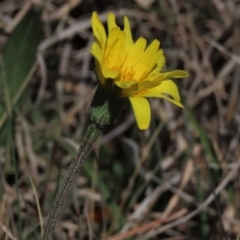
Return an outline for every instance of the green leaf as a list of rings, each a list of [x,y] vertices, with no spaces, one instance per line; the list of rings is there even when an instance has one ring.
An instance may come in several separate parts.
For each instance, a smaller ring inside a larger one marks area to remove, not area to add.
[[[15,107],[19,108],[22,104],[27,94],[26,88],[28,83],[27,77],[31,70],[36,60],[36,55],[38,46],[40,42],[41,24],[41,12],[34,9],[30,9],[26,15],[10,35],[8,40],[3,50],[2,55],[0,59],[0,132],[1,130],[0,139],[0,146],[1,142],[5,141],[7,133],[9,133],[9,127],[12,127],[11,124],[7,126],[6,123],[7,118]]]

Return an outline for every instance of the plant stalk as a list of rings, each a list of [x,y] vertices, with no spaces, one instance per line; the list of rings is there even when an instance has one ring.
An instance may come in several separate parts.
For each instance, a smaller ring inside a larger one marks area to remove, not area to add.
[[[43,237],[43,240],[52,240],[55,227],[56,224],[58,220],[62,207],[65,202],[66,198],[73,183],[79,171],[81,165],[83,161],[89,152],[93,143],[102,131],[103,130],[96,125],[97,124],[91,123],[87,126],[87,128],[83,138],[82,142],[69,168],[67,174],[64,179],[61,187],[59,190],[55,199],[48,218],[45,230]]]

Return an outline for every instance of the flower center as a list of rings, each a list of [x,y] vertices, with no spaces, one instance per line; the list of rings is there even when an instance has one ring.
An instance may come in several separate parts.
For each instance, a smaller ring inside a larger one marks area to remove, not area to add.
[[[122,67],[120,71],[121,75],[120,81],[132,81],[134,77],[135,72],[132,66],[128,67],[130,68],[125,68],[124,70]]]
[[[125,63],[127,60],[128,54],[126,54],[126,55],[122,61],[123,62],[118,62],[117,60],[114,64],[109,61],[108,57],[105,58],[103,64],[104,67],[108,69],[110,69],[116,72],[120,73],[120,77],[119,77],[118,81],[125,81],[125,82],[134,80],[134,76],[136,72],[133,65],[126,65]]]

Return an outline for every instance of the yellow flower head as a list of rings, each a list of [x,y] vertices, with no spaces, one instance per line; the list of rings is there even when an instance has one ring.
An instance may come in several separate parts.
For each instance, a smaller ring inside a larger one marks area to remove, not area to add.
[[[92,27],[95,39],[91,48],[91,52],[95,59],[95,71],[100,82],[103,86],[107,78],[108,79],[112,79],[117,86],[122,89],[121,96],[129,98],[134,111],[137,123],[140,129],[146,129],[149,127],[151,115],[149,102],[145,97],[153,97],[164,98],[180,107],[182,107],[177,86],[168,78],[183,78],[189,76],[185,71],[177,70],[169,72],[161,73],[161,71],[165,64],[165,58],[161,49],[159,49],[160,44],[159,40],[155,40],[146,48],[147,41],[143,38],[139,38],[136,42],[133,42],[129,21],[127,17],[124,17],[124,28],[122,31],[116,24],[114,14],[110,13],[108,16],[108,35],[96,12],[93,12],[92,17]]]

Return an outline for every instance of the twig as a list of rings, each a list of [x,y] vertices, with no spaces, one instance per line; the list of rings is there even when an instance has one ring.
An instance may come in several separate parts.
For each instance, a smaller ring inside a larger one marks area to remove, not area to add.
[[[10,239],[11,240],[16,240],[18,239],[13,236],[13,235],[8,229],[5,225],[0,222],[0,226],[2,230],[6,235],[6,237]]]
[[[156,230],[150,232],[144,236],[143,236],[142,240],[144,240],[149,239],[158,234],[162,233],[183,223],[188,221],[195,216],[200,212],[203,210],[214,200],[216,194],[217,196],[228,184],[236,175],[239,170],[240,166],[240,159],[236,164],[236,165],[229,173],[225,178],[218,186],[215,191],[215,194],[210,194],[209,196],[202,205],[201,205],[195,210],[184,217],[179,219],[176,221],[166,225]]]
[[[37,60],[40,68],[41,76],[41,82],[37,97],[36,101],[36,105],[39,105],[43,97],[47,84],[47,69],[45,61],[42,53],[40,52],[38,52],[37,56]]]
[[[38,196],[35,185],[34,184],[32,177],[31,177],[29,173],[28,176],[33,190],[34,196],[36,201],[37,209],[39,217],[40,226],[41,230],[41,236],[43,236],[43,221],[41,209]]]

